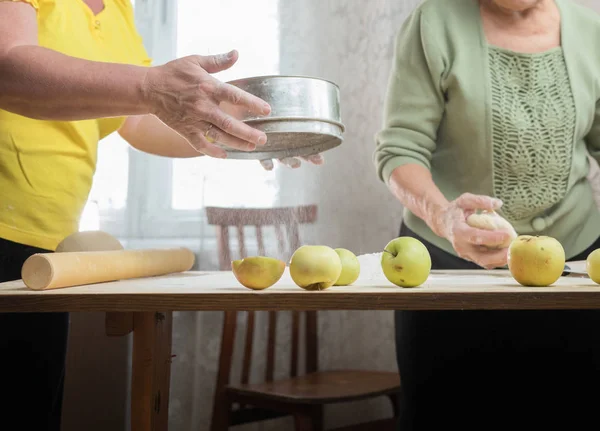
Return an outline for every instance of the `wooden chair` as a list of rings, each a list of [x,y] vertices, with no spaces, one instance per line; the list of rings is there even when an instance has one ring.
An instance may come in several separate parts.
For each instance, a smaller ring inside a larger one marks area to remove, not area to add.
[[[398,373],[358,370],[318,371],[317,312],[305,311],[305,375],[300,375],[299,366],[301,311],[291,311],[291,337],[290,378],[274,380],[276,329],[278,318],[277,312],[268,312],[268,320],[265,375],[263,383],[249,383],[255,326],[255,312],[251,311],[247,313],[247,322],[240,384],[234,384],[230,381],[238,312],[225,312],[218,373],[214,401],[211,431],[226,431],[232,426],[292,415],[295,420],[295,431],[323,431],[323,406],[330,404],[386,396],[392,401],[394,416],[389,419],[342,428],[346,430],[393,430],[399,402],[398,398],[400,381]],[[291,254],[300,246],[299,225],[315,223],[318,209],[314,206],[268,209],[242,209],[210,207],[206,209],[209,224],[216,226],[219,240],[219,262],[222,270],[230,270],[232,255],[229,242],[230,234],[229,229],[235,227],[237,231],[239,257],[246,257],[246,240],[244,236],[244,226],[254,226],[257,238],[258,254],[266,255],[263,232],[269,226],[274,227],[281,258],[288,261]],[[284,237],[287,237],[287,251]]]

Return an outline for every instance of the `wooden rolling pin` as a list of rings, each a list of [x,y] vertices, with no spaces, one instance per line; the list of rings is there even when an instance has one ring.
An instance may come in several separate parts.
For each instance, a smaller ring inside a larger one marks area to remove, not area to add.
[[[33,255],[26,260],[22,268],[22,279],[26,286],[34,290],[46,290],[134,278],[147,277],[162,275],[190,270],[194,263],[194,255],[191,250],[184,248],[170,249],[127,250],[80,252],[42,253]]]

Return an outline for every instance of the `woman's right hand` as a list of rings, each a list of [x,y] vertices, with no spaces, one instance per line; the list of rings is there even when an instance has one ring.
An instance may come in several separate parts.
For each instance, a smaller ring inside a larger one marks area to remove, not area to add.
[[[226,158],[226,151],[213,143],[217,142],[225,146],[244,151],[252,151],[259,145],[265,145],[267,138],[265,133],[259,131],[225,113],[219,106],[222,101],[235,105],[257,116],[269,115],[271,108],[266,102],[232,85],[222,82],[210,75],[230,68],[238,59],[237,50],[230,53],[212,56],[188,56],[148,69],[143,89],[145,99],[149,105],[150,112],[171,128],[183,136],[196,151],[216,158]]]
[[[491,197],[471,194],[467,193],[460,196],[455,200],[440,208],[433,215],[433,224],[435,233],[449,240],[457,253],[462,258],[473,262],[484,268],[491,269],[501,267],[507,264],[507,248],[494,248],[502,243],[510,237],[509,233],[502,231],[493,231],[474,228],[468,225],[466,219],[472,213],[478,210],[498,210],[502,205],[501,201]]]

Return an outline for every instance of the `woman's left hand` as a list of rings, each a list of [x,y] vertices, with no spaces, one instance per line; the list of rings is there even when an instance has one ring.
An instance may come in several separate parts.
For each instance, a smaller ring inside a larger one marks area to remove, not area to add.
[[[293,169],[300,167],[302,160],[311,163],[315,165],[322,165],[324,162],[324,157],[320,154],[317,154],[304,157],[289,157],[281,159],[277,159],[280,163]],[[273,160],[269,159],[261,160],[260,162],[264,169],[269,171],[273,169],[274,165]]]

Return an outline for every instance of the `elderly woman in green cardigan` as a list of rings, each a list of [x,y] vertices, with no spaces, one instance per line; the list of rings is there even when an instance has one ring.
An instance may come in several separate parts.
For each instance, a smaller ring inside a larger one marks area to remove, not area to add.
[[[378,134],[374,158],[378,174],[405,209],[400,235],[418,237],[429,249],[434,269],[476,269],[502,267],[507,263],[507,249],[495,250],[484,246],[501,243],[507,234],[468,227],[465,214],[479,209],[496,210],[522,234],[553,236],[562,243],[568,260],[581,260],[600,245],[600,217],[587,176],[590,169],[588,155],[600,159],[600,19],[595,13],[567,0],[425,0],[408,18],[399,32],[388,90],[383,129]],[[402,311],[396,312],[397,357],[403,390],[399,430],[435,430],[442,426],[481,430],[498,429],[575,430],[600,428],[600,312],[577,310],[541,311]]]

